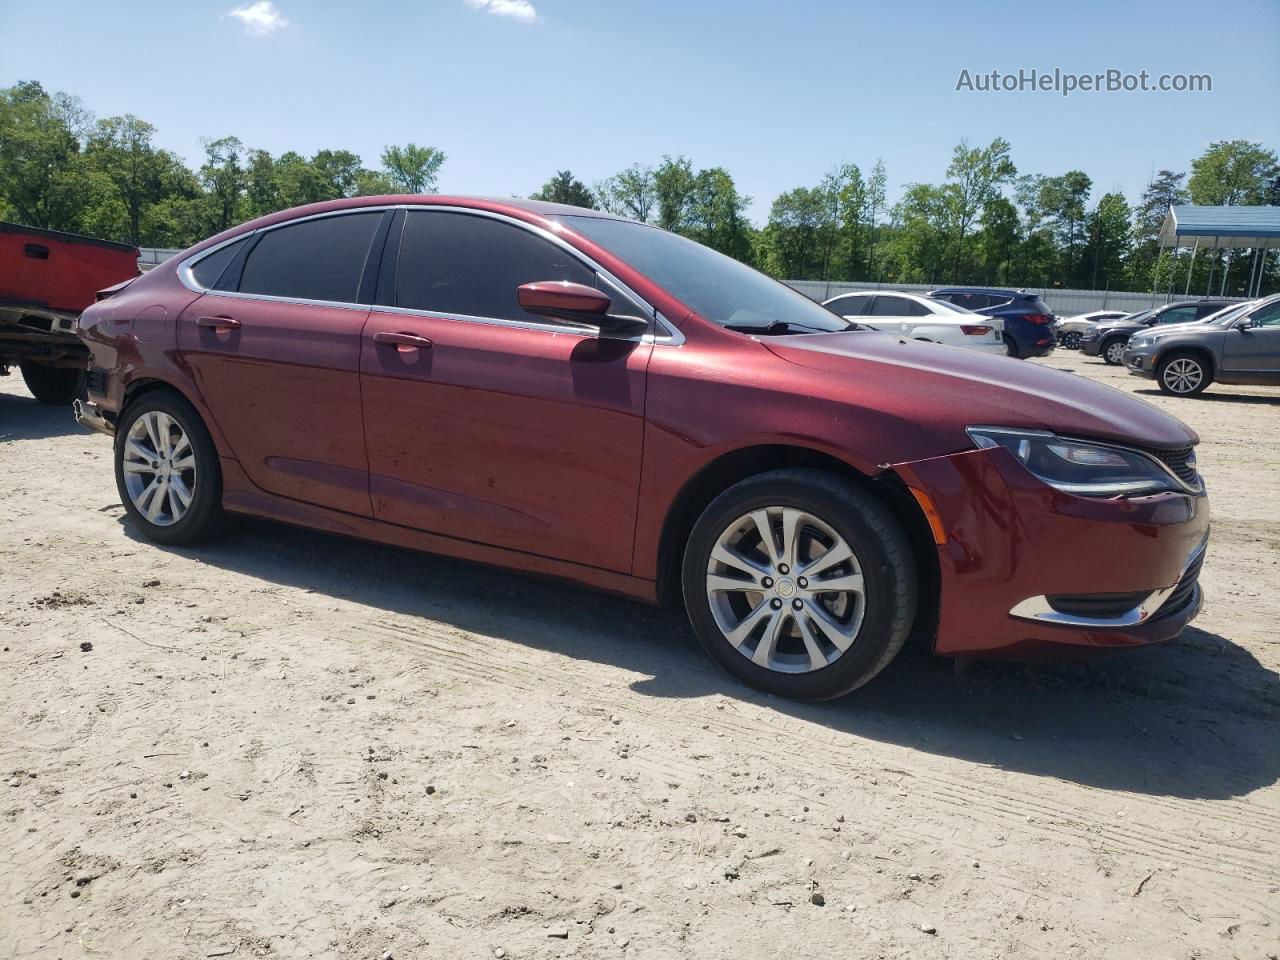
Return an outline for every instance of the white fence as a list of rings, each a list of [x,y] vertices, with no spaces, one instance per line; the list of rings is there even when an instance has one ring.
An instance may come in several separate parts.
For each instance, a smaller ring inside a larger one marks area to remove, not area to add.
[[[1022,289],[1029,293],[1037,293],[1056,316],[1065,317],[1097,310],[1113,310],[1131,312],[1144,310],[1170,302],[1196,298],[1176,294],[1172,295],[1119,291],[1075,290],[1027,287]],[[789,281],[785,283],[819,303],[843,293],[880,289],[925,294],[950,284],[898,284],[863,282]]]

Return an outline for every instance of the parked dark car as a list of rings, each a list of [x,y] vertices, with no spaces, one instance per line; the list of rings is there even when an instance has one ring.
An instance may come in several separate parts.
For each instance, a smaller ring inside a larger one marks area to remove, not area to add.
[[[707,652],[741,681],[789,698],[826,699],[859,687],[891,662],[914,627],[945,657],[1015,657],[1152,643],[1175,637],[1202,605],[1197,578],[1208,532],[1209,505],[1194,463],[1195,432],[1142,400],[1071,374],[879,332],[848,332],[848,322],[786,286],[686,238],[606,213],[535,201],[422,196],[349,198],[273,214],[224,232],[176,256],[85,311],[80,327],[96,368],[79,419],[113,436],[116,488],[132,525],[150,540],[178,545],[220,532],[226,510],[561,578],[651,602],[682,602]]]
[[[1214,298],[1175,302],[1149,311],[1136,313],[1117,321],[1101,323],[1083,335],[1080,342],[1081,351],[1088,356],[1101,356],[1107,364],[1118,365],[1122,362],[1124,350],[1130,336],[1143,329],[1159,325],[1178,324],[1199,321],[1239,301]]]
[[[1183,396],[1197,396],[1213,382],[1253,385],[1280,385],[1280,294],[1222,311],[1204,321],[1172,326],[1161,326],[1135,333],[1129,340],[1122,359],[1132,375],[1155,379],[1163,392]]]
[[[930,296],[1003,320],[1005,341],[1008,355],[1021,358],[1041,357],[1049,354],[1056,345],[1053,323],[1055,318],[1038,294],[994,288],[964,287],[949,287],[933,291]]]

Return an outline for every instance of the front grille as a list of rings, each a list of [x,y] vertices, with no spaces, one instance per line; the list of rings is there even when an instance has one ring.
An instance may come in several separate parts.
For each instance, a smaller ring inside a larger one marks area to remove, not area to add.
[[[1193,446],[1171,450],[1151,448],[1141,448],[1147,453],[1158,459],[1171,469],[1183,482],[1195,486],[1197,479],[1197,472]]]

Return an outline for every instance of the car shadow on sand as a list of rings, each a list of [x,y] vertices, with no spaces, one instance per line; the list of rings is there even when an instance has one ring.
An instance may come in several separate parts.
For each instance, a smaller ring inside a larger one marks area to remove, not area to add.
[[[749,691],[720,670],[703,654],[682,614],[523,575],[257,520],[237,519],[222,539],[196,548],[166,548],[224,569],[402,615],[421,617],[574,658],[617,666],[646,676],[632,685],[636,692],[661,699],[717,695],[752,702],[844,735],[849,749],[868,739],[1003,769],[1140,794],[1200,798],[1238,797],[1280,780],[1280,677],[1227,638],[1192,628],[1172,643],[1083,662],[1041,665],[976,664],[961,672],[928,652],[926,643],[911,644],[876,681],[845,699],[819,704],[797,704]]]
[[[1252,394],[1216,393],[1211,388],[1191,399],[1197,402],[1209,402],[1247,404],[1280,405],[1280,394],[1267,395]],[[1155,396],[1169,396],[1158,389],[1139,389],[1134,392],[1140,395]]]
[[[21,440],[39,440],[76,433],[86,433],[91,432],[75,422],[70,406],[56,406],[44,404],[30,397],[6,392],[0,392],[0,444]]]

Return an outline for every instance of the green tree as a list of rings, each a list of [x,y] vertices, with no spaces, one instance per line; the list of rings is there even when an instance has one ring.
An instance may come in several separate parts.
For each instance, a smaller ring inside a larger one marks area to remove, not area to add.
[[[412,194],[433,192],[436,188],[438,174],[448,156],[442,151],[433,147],[425,147],[410,143],[403,146],[388,146],[381,154],[382,165],[395,191]]]
[[[1087,175],[1079,171],[1071,171],[1060,176],[1040,178],[1040,209],[1047,215],[1054,227],[1063,258],[1060,275],[1067,286],[1076,287],[1087,285],[1080,280],[1077,268],[1077,247],[1092,183]]]
[[[1085,255],[1089,289],[1110,289],[1121,285],[1130,244],[1130,230],[1131,208],[1122,194],[1113,192],[1102,195],[1095,209],[1088,216],[1085,228],[1088,240]]]
[[[204,142],[206,160],[200,169],[200,179],[208,200],[210,233],[219,233],[240,221],[242,210],[242,201],[247,181],[246,171],[240,160],[245,153],[242,142],[234,135]]]
[[[695,187],[695,175],[690,161],[682,156],[673,159],[665,155],[654,173],[654,190],[658,209],[657,224],[664,229],[679,232],[685,223]]]
[[[952,261],[957,281],[963,276],[966,253],[966,240],[973,225],[987,205],[1000,195],[1002,187],[1013,180],[1017,172],[1009,155],[1011,146],[1005,139],[997,137],[985,148],[971,148],[965,139],[954,148],[952,160],[946,171],[949,181],[945,194],[947,217],[955,237]]]
[[[123,226],[112,234],[133,243],[141,243],[143,239],[143,224],[148,208],[163,200],[167,184],[165,174],[171,170],[175,158],[153,146],[155,127],[131,114],[99,120],[88,140],[85,156],[92,169],[109,180],[124,220]]]
[[[568,170],[558,171],[540,190],[531,195],[530,199],[564,204],[591,209],[595,209],[595,202],[591,191]]]
[[[94,186],[85,182],[88,171],[82,157],[82,146],[93,119],[77,98],[61,93],[49,95],[38,82],[25,81],[0,91],[0,197],[10,216],[32,226],[56,229],[75,229],[87,195]]]

